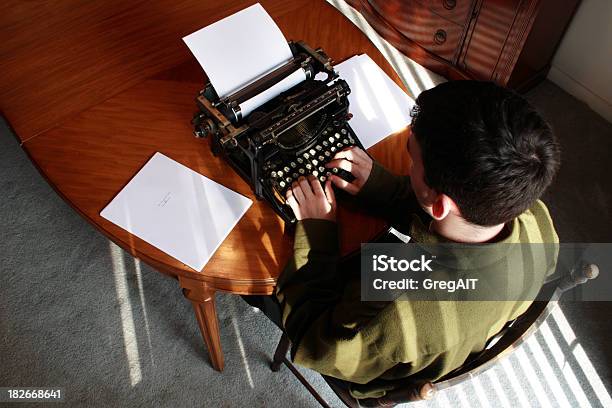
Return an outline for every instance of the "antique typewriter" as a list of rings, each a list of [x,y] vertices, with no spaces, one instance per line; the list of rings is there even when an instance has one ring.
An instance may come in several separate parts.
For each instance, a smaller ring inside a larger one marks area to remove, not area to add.
[[[220,99],[209,82],[195,99],[199,109],[193,119],[195,137],[211,137],[211,145],[214,155],[222,155],[241,176],[249,183],[258,198],[266,199],[277,213],[287,222],[294,223],[296,219],[291,209],[285,203],[285,193],[292,183],[301,176],[313,175],[323,184],[332,172],[350,182],[355,179],[352,174],[341,169],[328,169],[324,166],[342,149],[351,146],[363,147],[348,123],[350,118],[348,97],[350,90],[346,82],[338,77],[332,66],[332,60],[320,49],[314,50],[302,42],[288,42],[293,55],[292,60],[229,96]],[[243,116],[242,104],[297,71],[302,70],[306,79]]]

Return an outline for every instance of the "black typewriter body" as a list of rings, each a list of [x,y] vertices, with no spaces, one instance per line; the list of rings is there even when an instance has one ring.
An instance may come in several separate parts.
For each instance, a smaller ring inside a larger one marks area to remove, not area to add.
[[[320,50],[314,50],[301,42],[289,42],[295,59],[229,97],[218,98],[209,83],[196,99],[199,110],[193,118],[194,134],[198,137],[212,137],[211,146],[214,154],[223,156],[230,164],[251,186],[257,198],[267,200],[273,208],[286,222],[294,223],[296,219],[291,209],[285,203],[285,192],[301,176],[313,175],[323,184],[333,172],[350,182],[354,177],[341,169],[325,169],[325,164],[331,160],[338,151],[351,146],[363,147],[348,123],[350,117],[348,96],[350,92],[348,84],[338,77],[331,64],[331,60]],[[240,111],[240,103],[296,70],[303,69],[307,79],[265,103],[243,118]],[[313,78],[319,73],[326,73],[326,78],[321,80]]]

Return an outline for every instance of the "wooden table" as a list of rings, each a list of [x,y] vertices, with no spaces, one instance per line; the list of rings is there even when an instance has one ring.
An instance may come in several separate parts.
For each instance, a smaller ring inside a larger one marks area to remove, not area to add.
[[[191,1],[127,2],[112,0],[101,2],[65,1],[51,5],[18,1],[1,5],[0,30],[3,40],[0,51],[3,56],[3,71],[0,80],[0,107],[32,161],[54,189],[85,219],[111,240],[158,271],[176,278],[186,298],[191,301],[214,368],[222,371],[224,364],[215,307],[215,291],[239,294],[272,294],[277,277],[292,251],[292,237],[266,202],[256,200],[249,186],[221,159],[212,155],[207,141],[194,138],[190,121],[195,110],[194,98],[205,82],[202,70],[181,40],[182,36],[249,5],[250,1],[215,2]],[[254,200],[251,207],[202,271],[195,271],[101,217],[99,213],[148,160],[157,151]],[[337,62],[360,53],[367,53],[399,84],[397,75],[363,33],[334,8],[323,1],[293,1],[271,0],[262,2],[288,39],[303,40],[315,47],[321,47]],[[355,249],[382,228],[382,222],[341,204],[339,216],[343,252]],[[374,157],[393,170],[406,173],[409,162],[405,150],[407,136],[405,132],[387,139],[369,150]]]

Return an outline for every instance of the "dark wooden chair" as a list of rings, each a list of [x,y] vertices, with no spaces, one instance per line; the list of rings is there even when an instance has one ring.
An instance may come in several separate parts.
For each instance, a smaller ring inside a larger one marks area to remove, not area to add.
[[[350,383],[345,381],[322,375],[325,381],[347,407],[393,407],[397,404],[430,399],[434,396],[436,391],[447,388],[460,383],[485,371],[502,358],[510,353],[526,340],[546,319],[564,292],[597,277],[599,273],[597,265],[582,262],[563,277],[546,282],[541,289],[538,299],[550,299],[534,301],[527,311],[516,319],[506,324],[502,330],[488,341],[484,350],[468,359],[464,364],[444,377],[434,382],[416,382],[405,387],[387,393],[384,397],[358,400],[352,397],[349,392]],[[274,355],[271,365],[272,371],[279,371],[282,364],[286,365],[295,376],[324,408],[330,406],[306,380],[286,356],[291,344],[287,335],[283,333]]]

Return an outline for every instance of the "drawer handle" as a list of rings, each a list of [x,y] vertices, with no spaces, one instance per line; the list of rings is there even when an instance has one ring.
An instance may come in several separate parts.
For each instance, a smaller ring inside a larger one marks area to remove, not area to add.
[[[456,6],[456,0],[444,0],[442,1],[444,9],[450,10],[454,9]]]
[[[447,38],[447,34],[445,30],[441,29],[439,29],[435,32],[434,37],[434,42],[439,45],[444,43],[445,42]]]

